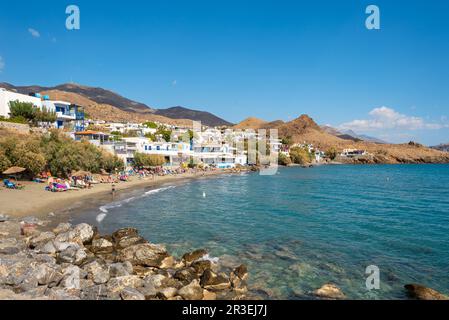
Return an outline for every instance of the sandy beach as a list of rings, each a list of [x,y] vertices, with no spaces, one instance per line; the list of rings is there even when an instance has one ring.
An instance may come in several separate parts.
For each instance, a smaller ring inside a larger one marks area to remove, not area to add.
[[[47,215],[52,212],[56,214],[59,211],[82,204],[83,200],[92,199],[96,197],[100,198],[111,193],[112,189],[112,184],[96,184],[91,189],[75,190],[57,193],[45,191],[45,184],[30,182],[19,182],[26,187],[24,190],[11,190],[4,187],[0,187],[0,213],[6,214],[14,217]],[[164,183],[171,182],[176,182],[188,179],[193,179],[218,175],[232,172],[225,170],[193,173],[186,173],[174,175],[159,176],[142,178],[133,177],[127,182],[122,182],[115,184],[116,195],[119,196],[121,192],[135,188],[139,188],[157,186]]]

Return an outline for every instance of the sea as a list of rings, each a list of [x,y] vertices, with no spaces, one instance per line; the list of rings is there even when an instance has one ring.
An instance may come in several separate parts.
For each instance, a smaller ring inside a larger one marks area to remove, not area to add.
[[[313,291],[327,283],[332,283],[340,287],[348,299],[407,299],[404,284],[417,283],[449,294],[449,165],[428,164],[424,165],[329,165],[310,168],[279,168],[274,175],[261,175],[257,173],[232,174],[168,184],[148,189],[136,189],[113,200],[93,201],[81,209],[69,212],[72,223],[86,222],[97,225],[101,232],[108,233],[123,227],[136,227],[144,237],[154,243],[164,244],[172,255],[179,256],[193,249],[206,248],[210,256],[225,267],[232,268],[244,263],[249,269],[249,289],[268,299],[314,299]]]

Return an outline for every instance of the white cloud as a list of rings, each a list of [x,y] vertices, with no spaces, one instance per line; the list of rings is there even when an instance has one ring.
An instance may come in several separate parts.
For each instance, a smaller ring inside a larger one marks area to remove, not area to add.
[[[372,110],[369,114],[370,118],[361,120],[354,120],[339,126],[340,129],[352,130],[361,132],[366,131],[371,131],[391,129],[414,130],[422,129],[433,130],[449,127],[448,124],[426,122],[423,118],[401,114],[393,109],[383,106]]]
[[[28,31],[33,37],[38,38],[40,37],[40,33],[36,30],[32,28],[29,28]]]
[[[0,55],[0,71],[1,73],[4,68],[5,66],[5,63],[2,57]]]

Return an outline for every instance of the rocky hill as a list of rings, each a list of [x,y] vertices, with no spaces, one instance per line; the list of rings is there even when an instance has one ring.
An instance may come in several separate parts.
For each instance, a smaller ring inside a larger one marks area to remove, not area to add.
[[[307,115],[301,115],[300,117],[289,122],[276,122],[279,124],[275,128],[279,129],[279,137],[290,137],[294,143],[310,143],[321,150],[325,151],[331,148],[336,148],[339,153],[346,148],[366,150],[371,155],[354,159],[346,160],[352,163],[449,163],[449,153],[432,149],[416,143],[398,144],[390,144],[386,143],[382,144],[356,139],[344,139],[336,135],[337,130],[331,134],[328,128],[323,129],[311,118]],[[255,121],[247,119],[236,126],[242,129],[249,127],[252,129],[265,128],[267,127],[268,122]]]
[[[449,152],[449,143],[445,144],[439,144],[441,145],[430,147],[433,149],[439,150],[442,151]]]
[[[189,109],[179,106],[171,107],[171,108],[155,110],[155,114],[173,119],[191,119],[197,121],[201,121],[201,123],[210,126],[229,126],[233,124],[208,112],[201,111]]]
[[[151,119],[164,119],[168,118],[176,120],[183,120],[187,119],[191,120],[200,121],[205,125],[210,126],[220,126],[231,125],[230,123],[208,112],[193,110],[182,107],[176,107],[165,109],[158,109],[152,108],[145,104],[131,100],[109,90],[97,87],[92,87],[75,84],[64,84],[53,87],[46,87],[34,85],[28,86],[17,86],[7,83],[0,83],[0,86],[9,90],[25,94],[32,92],[37,93],[57,93],[57,96],[72,94],[77,97],[81,97],[90,100],[89,114],[101,114],[107,105],[107,120],[116,121],[123,121],[120,119],[127,119],[127,121],[140,121],[137,119],[142,119],[146,120]],[[59,99],[54,95],[50,95],[52,99]],[[98,110],[92,110],[98,106],[103,106]],[[117,117],[115,117],[115,111],[117,111]],[[70,102],[75,103],[75,101],[69,100]],[[85,104],[79,103],[80,105],[85,106]]]

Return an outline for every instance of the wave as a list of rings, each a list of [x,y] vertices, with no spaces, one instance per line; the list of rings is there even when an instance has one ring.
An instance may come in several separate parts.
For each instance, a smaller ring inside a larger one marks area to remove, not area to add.
[[[134,200],[138,199],[164,191],[174,188],[176,187],[174,186],[170,186],[166,187],[150,190],[139,196],[135,196],[128,198],[99,207],[100,211],[105,214],[109,212],[110,209],[118,208],[125,204],[132,202]]]

